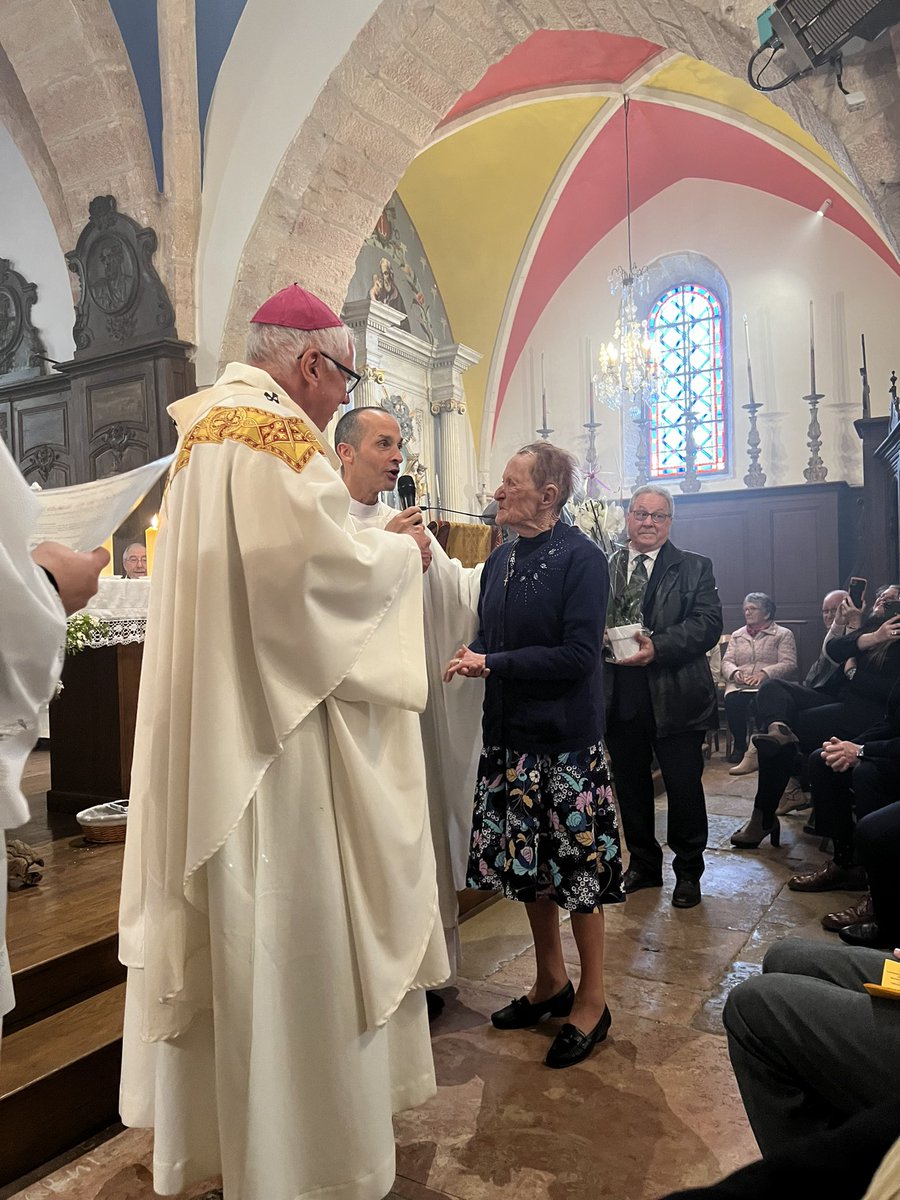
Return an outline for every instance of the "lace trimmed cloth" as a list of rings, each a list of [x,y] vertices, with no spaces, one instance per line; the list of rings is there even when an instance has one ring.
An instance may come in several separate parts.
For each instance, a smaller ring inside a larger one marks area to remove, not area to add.
[[[128,579],[116,577],[101,577],[97,593],[82,611],[104,624],[90,632],[87,648],[96,648],[142,642],[145,636],[150,590],[150,579]]]

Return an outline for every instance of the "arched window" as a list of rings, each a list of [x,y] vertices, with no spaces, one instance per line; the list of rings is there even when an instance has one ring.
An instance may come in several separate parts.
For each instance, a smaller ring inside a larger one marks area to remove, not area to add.
[[[726,426],[722,304],[715,292],[698,284],[684,283],[668,288],[652,305],[648,317],[650,337],[659,344],[660,378],[658,394],[651,402],[650,447],[650,477],[662,479],[683,474],[687,463],[687,438],[689,419],[694,421],[695,470],[700,474],[724,473],[728,470]]]

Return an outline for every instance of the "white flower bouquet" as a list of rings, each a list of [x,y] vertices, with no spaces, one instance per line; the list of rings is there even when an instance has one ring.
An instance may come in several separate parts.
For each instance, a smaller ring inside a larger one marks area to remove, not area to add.
[[[577,526],[609,556],[616,548],[616,539],[625,529],[625,512],[621,504],[614,500],[586,499],[583,503],[572,506],[573,517]]]

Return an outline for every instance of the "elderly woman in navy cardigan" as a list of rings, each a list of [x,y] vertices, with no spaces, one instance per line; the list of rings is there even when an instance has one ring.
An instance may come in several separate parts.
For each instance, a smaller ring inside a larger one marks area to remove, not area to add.
[[[547,1017],[567,1017],[544,1060],[549,1067],[568,1067],[585,1058],[611,1027],[603,980],[604,904],[623,902],[620,840],[602,742],[604,721],[601,654],[609,584],[605,555],[577,528],[560,522],[561,509],[572,492],[576,469],[573,456],[547,442],[524,446],[508,463],[494,498],[498,501],[497,524],[519,536],[490,555],[481,580],[479,633],[470,647],[461,647],[444,672],[447,682],[455,675],[484,678],[483,747],[477,783],[467,886],[495,890],[526,905],[536,948],[536,981],[529,993],[491,1015],[493,1024],[500,1029],[525,1028]],[[568,909],[582,966],[577,993],[568,977],[559,934],[559,908]]]

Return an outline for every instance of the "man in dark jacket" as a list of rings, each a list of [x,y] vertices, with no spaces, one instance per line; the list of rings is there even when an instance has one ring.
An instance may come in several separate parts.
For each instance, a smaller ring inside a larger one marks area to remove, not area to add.
[[[643,587],[642,620],[647,633],[636,634],[636,654],[611,665],[606,739],[631,863],[624,877],[625,892],[662,885],[662,850],[655,836],[652,761],[654,752],[662,774],[668,799],[668,842],[673,851],[676,882],[671,903],[686,909],[701,902],[700,886],[708,828],[702,780],[704,733],[718,724],[716,693],[706,654],[718,642],[723,628],[721,607],[709,558],[678,550],[669,540],[674,504],[668,489],[647,484],[634,491],[626,521],[629,543],[611,558],[612,610],[623,594],[632,599]]]

